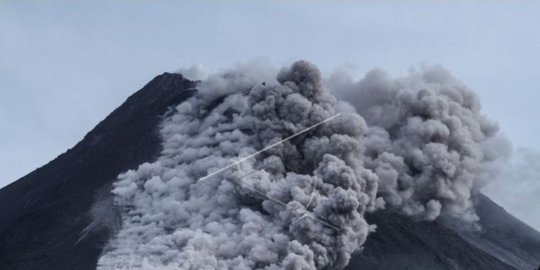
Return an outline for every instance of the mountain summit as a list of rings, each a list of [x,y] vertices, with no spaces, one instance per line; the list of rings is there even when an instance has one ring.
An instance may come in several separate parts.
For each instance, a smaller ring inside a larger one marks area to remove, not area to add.
[[[183,101],[200,91],[198,84],[178,74],[165,73],[158,76],[129,98],[91,131],[74,147],[47,164],[0,190],[0,269],[96,269],[101,256],[112,253],[107,249],[122,227],[121,209],[116,209],[111,191],[117,186],[118,176],[129,170],[136,170],[142,164],[158,161],[164,150],[164,145],[160,133],[162,121]],[[365,213],[366,221],[377,226],[375,231],[368,234],[361,252],[353,252],[345,269],[533,269],[540,264],[540,233],[515,218],[484,195],[478,194],[473,201],[481,231],[465,230],[436,220],[432,221],[404,215],[396,208]],[[326,96],[307,86],[316,83],[301,74],[316,72],[308,68],[297,72],[293,70],[278,77],[285,86],[295,89],[288,81],[292,80],[304,83],[299,88],[303,95],[318,101],[323,106],[326,102]],[[259,91],[250,93],[250,98],[256,99],[258,93],[264,100],[266,81]],[[286,168],[300,173],[304,169],[293,166],[308,165],[299,163]],[[252,207],[258,198],[248,199],[241,202]],[[213,106],[218,107],[225,100],[216,96]],[[337,164],[341,162],[325,157],[327,163]],[[223,109],[223,115],[233,115],[234,111]],[[323,170],[310,164],[317,173]],[[254,103],[253,109],[255,114],[259,103]],[[350,219],[354,223],[362,220]]]

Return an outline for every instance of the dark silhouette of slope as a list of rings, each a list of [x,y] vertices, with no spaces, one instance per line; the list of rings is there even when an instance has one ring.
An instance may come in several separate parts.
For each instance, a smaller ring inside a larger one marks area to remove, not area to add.
[[[111,185],[119,173],[135,168],[141,163],[153,161],[162,149],[158,131],[160,120],[170,107],[179,103],[194,93],[195,82],[188,81],[178,74],[165,73],[154,79],[101,122],[74,147],[44,166],[0,190],[0,269],[16,270],[21,269],[55,270],[72,269],[95,269],[98,258],[111,235],[118,218],[109,202]],[[479,201],[479,214],[486,223],[483,234],[460,232],[436,222],[416,222],[395,213],[381,212],[368,216],[369,221],[379,226],[377,232],[369,236],[364,252],[354,256],[348,269],[511,269],[540,263],[534,259],[540,254],[539,242],[540,234],[511,216],[486,197],[480,196]],[[94,226],[97,220],[110,223],[105,226]],[[91,216],[96,207],[101,210]]]
[[[352,259],[348,269],[478,269],[535,269],[540,263],[540,233],[514,217],[483,194],[477,194],[475,198],[476,211],[479,217],[482,230],[476,231],[458,228],[461,224],[447,225],[437,222],[430,222],[424,221],[414,222],[407,218],[391,212],[379,212],[368,216],[368,221],[378,225],[377,232],[369,235],[365,247],[365,251]]]
[[[476,199],[476,208],[480,218],[480,224],[484,230],[478,232],[464,231],[459,233],[461,236],[475,246],[489,253],[503,261],[519,269],[534,269],[540,265],[540,233],[511,215],[498,205],[485,196],[481,194]],[[532,208],[538,206],[528,206]]]
[[[166,73],[155,78],[142,89],[127,99],[125,103],[112,113],[89,133],[76,146],[49,163],[0,190],[0,269],[55,269],[95,269],[96,261],[109,234],[106,230],[94,230],[77,243],[84,229],[91,221],[88,213],[99,189],[107,189],[120,172],[135,168],[141,163],[155,159],[161,150],[158,126],[161,117],[171,105],[177,104],[191,94],[194,83],[185,79],[181,75]]]
[[[428,269],[432,270],[441,269],[516,269],[464,240],[454,231],[437,222],[415,221],[396,213],[390,212],[378,212],[367,217],[368,221],[377,225],[377,231],[369,235],[365,245],[364,252],[354,257],[349,264],[348,270],[359,269],[404,270]]]

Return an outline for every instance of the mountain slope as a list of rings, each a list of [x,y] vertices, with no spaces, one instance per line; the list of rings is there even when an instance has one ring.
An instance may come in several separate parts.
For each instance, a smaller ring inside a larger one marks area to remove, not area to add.
[[[82,232],[91,221],[87,214],[100,189],[106,189],[119,173],[136,167],[141,163],[151,160],[160,152],[160,141],[158,130],[160,119],[169,106],[179,103],[183,99],[190,95],[193,82],[186,80],[180,75],[166,73],[154,79],[101,122],[76,146],[49,163],[6,187],[0,190],[0,269],[95,269],[95,265],[104,243],[108,240],[107,232],[94,230],[84,239],[76,244]]]
[[[481,225],[483,229],[479,232],[467,230],[459,231],[453,230],[437,222],[413,222],[402,216],[387,212],[379,212],[368,217],[369,221],[379,226],[377,232],[368,236],[364,252],[354,258],[349,265],[349,269],[536,269],[540,263],[540,234],[536,231],[511,215],[484,195],[479,194],[475,202]]]
[[[521,221],[514,217],[484,195],[481,195],[476,198],[476,208],[478,213],[481,218],[480,223],[484,230],[477,232],[464,231],[459,233],[463,238],[472,244],[496,257],[500,260],[509,264],[519,269],[537,269],[540,264],[540,233]]]
[[[181,75],[166,73],[155,78],[99,124],[77,145],[46,165],[0,190],[0,269],[95,269],[97,260],[111,233],[110,229],[118,223],[117,216],[108,203],[110,186],[118,174],[157,157],[161,149],[158,127],[161,118],[168,109],[191,95],[196,83],[184,79]],[[479,211],[485,231],[480,234],[457,232],[435,222],[416,222],[394,213],[380,212],[369,216],[368,220],[378,226],[377,232],[369,236],[364,252],[354,257],[348,269],[526,269],[540,262],[534,261],[540,253],[540,234],[509,215],[486,197],[479,197]],[[105,207],[97,215],[100,222],[110,223],[102,226],[91,216],[96,205]]]

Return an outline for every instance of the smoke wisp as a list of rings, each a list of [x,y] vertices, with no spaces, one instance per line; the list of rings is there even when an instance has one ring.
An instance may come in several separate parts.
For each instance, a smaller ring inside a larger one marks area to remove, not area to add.
[[[513,151],[508,163],[502,170],[501,174],[486,186],[481,191],[518,218],[538,231],[540,231],[540,212],[535,206],[540,205],[540,151],[533,149],[519,147]]]

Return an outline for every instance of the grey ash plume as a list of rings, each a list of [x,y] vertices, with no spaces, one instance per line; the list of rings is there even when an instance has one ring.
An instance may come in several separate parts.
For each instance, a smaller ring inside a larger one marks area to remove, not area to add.
[[[358,82],[347,80],[338,84],[329,83],[332,92],[323,87],[323,79],[317,67],[305,61],[300,61],[278,72],[247,66],[226,73],[211,75],[199,84],[197,94],[179,105],[162,123],[163,152],[157,161],[140,165],[138,169],[121,174],[113,190],[116,204],[122,208],[122,228],[111,242],[99,262],[99,269],[340,269],[347,265],[352,253],[360,250],[373,226],[364,219],[364,213],[386,207],[399,210],[405,214],[432,220],[442,215],[471,222],[477,219],[470,197],[489,175],[491,166],[498,159],[486,146],[497,132],[496,126],[480,114],[480,107],[476,96],[441,69],[435,68],[412,74],[408,77],[394,80],[375,70]],[[199,180],[210,173],[333,116],[339,112],[340,116],[219,174]]]
[[[369,127],[365,140],[366,149],[365,154],[366,166],[378,175],[379,192],[388,206],[399,209],[405,214],[431,220],[435,219],[441,215],[473,223],[478,220],[471,199],[474,193],[497,173],[496,165],[507,156],[508,142],[497,135],[498,126],[482,114],[478,97],[440,65],[415,71],[405,78],[391,79],[383,71],[375,70],[369,73],[361,81],[343,80],[336,90],[337,95],[353,104],[359,113],[366,121]]]

